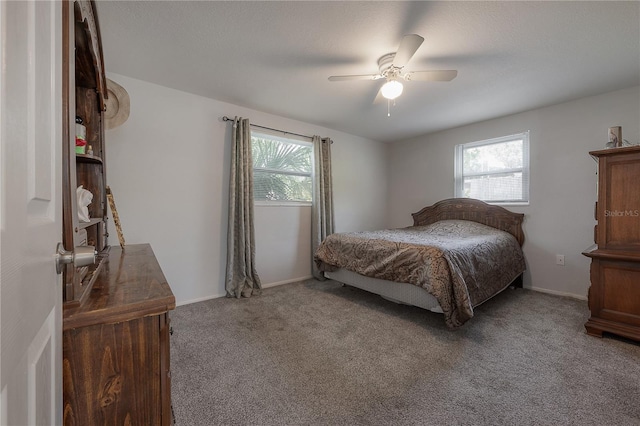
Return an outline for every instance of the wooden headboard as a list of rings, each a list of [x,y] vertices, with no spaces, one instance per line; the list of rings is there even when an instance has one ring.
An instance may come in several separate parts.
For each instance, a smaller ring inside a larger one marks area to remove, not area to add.
[[[442,220],[447,220],[456,219],[473,221],[487,225],[507,232],[513,235],[522,247],[524,240],[524,232],[522,226],[524,214],[512,212],[502,207],[488,204],[480,200],[465,198],[455,198],[440,201],[431,206],[426,207],[418,212],[412,214],[414,222],[414,226],[427,225]]]

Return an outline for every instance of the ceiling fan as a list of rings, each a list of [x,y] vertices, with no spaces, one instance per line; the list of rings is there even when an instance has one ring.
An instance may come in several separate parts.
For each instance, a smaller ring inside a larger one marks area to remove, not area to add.
[[[394,100],[403,93],[403,85],[400,80],[411,81],[450,81],[457,76],[457,70],[443,70],[403,72],[404,68],[424,41],[424,38],[416,34],[410,34],[404,36],[398,48],[397,52],[384,55],[378,60],[379,74],[330,76],[328,81],[369,80],[374,80],[385,79],[386,81],[381,87],[374,103],[377,103],[381,96],[389,100]]]

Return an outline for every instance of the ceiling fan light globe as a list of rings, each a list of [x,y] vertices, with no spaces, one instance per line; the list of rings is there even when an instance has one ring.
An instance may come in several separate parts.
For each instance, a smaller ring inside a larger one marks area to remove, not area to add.
[[[382,96],[387,99],[391,100],[395,99],[401,95],[403,91],[403,84],[396,80],[392,80],[387,82],[382,86],[381,91]]]

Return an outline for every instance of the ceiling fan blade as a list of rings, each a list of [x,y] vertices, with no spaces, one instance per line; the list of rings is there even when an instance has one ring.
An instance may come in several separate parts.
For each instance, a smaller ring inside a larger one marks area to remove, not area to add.
[[[424,38],[416,34],[410,34],[404,36],[401,42],[393,60],[393,66],[400,68],[404,67],[409,61],[424,41]]]
[[[383,78],[383,76],[378,74],[373,74],[375,75],[368,74],[370,75],[349,75],[335,76],[331,76],[327,79],[330,81],[339,81],[360,80],[376,80],[382,78]]]
[[[435,71],[418,71],[406,73],[403,78],[408,81],[450,81],[454,79],[457,75],[457,70],[439,70]]]

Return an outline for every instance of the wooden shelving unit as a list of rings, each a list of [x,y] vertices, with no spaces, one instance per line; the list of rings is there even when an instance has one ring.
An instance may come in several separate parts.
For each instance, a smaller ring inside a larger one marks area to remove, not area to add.
[[[150,246],[146,244],[111,248],[108,243],[107,224],[107,207],[105,123],[104,109],[107,90],[98,19],[94,1],[66,1],[62,2],[63,27],[63,74],[67,85],[63,89],[63,105],[65,109],[63,128],[63,244],[68,252],[81,245],[94,246],[98,252],[96,262],[88,267],[65,266],[63,273],[63,424],[68,425],[126,424],[137,425],[172,425],[171,404],[169,334],[169,311],[175,308],[175,299]],[[75,119],[80,116],[86,129],[86,141],[93,149],[93,155],[75,153]],[[90,222],[79,222],[76,189],[80,185],[94,195],[88,208]]]

